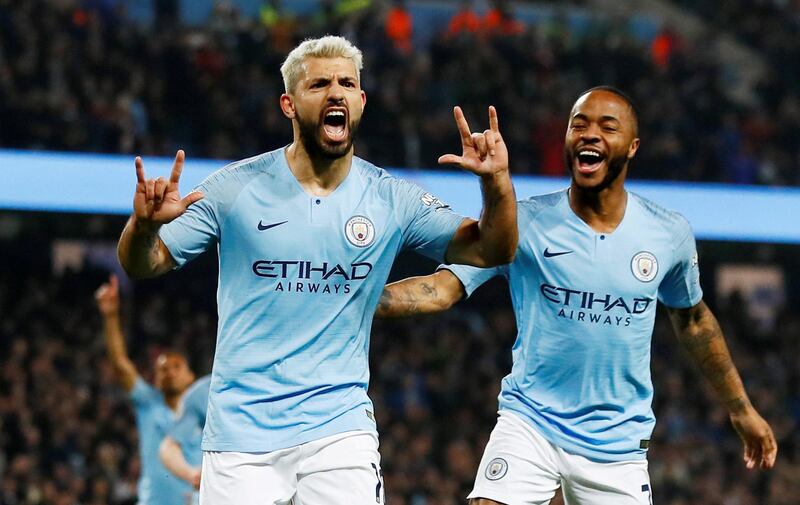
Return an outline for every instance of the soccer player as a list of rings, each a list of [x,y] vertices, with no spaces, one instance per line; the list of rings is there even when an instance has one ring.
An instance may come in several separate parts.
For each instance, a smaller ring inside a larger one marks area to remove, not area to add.
[[[189,483],[195,490],[199,490],[201,475],[202,450],[200,446],[203,428],[205,424],[210,382],[210,376],[206,376],[197,380],[185,393],[178,409],[179,413],[177,420],[172,428],[162,441],[159,450],[159,456],[162,463],[173,474]],[[192,499],[195,504],[199,496],[195,494]]]
[[[128,355],[120,321],[118,279],[113,274],[108,281],[98,289],[95,295],[97,305],[103,320],[103,333],[107,348],[107,354],[119,383],[130,396],[133,403],[139,438],[139,448],[141,471],[137,489],[139,505],[183,505],[191,492],[191,487],[168,472],[161,463],[158,456],[159,444],[175,422],[175,411],[182,395],[195,379],[184,356],[176,352],[165,352],[156,357],[154,383],[150,385],[142,379]]]
[[[655,420],[651,407],[650,346],[658,299],[666,306],[676,334],[728,410],[732,424],[743,442],[746,467],[771,468],[778,450],[772,430],[750,403],[716,319],[702,299],[695,242],[689,223],[679,215],[624,189],[628,167],[639,146],[637,116],[630,98],[614,88],[598,86],[581,94],[572,108],[565,140],[565,159],[571,174],[570,188],[518,202],[519,244],[514,261],[508,266],[484,269],[455,265],[442,267],[434,274],[389,284],[382,296],[376,315],[386,317],[443,311],[495,275],[508,280],[519,333],[512,350],[513,370],[502,382],[498,420],[483,456],[470,497],[473,505],[547,504],[561,485],[566,504],[617,505],[651,504],[646,455]]]
[[[510,262],[517,243],[516,204],[508,172],[508,156],[494,108],[489,107],[490,129],[472,135],[460,108],[453,109],[462,143],[462,155],[443,155],[438,162],[455,164],[480,176],[485,205],[479,222],[455,215],[441,200],[353,155],[353,140],[367,99],[360,83],[361,51],[341,37],[328,36],[303,42],[288,55],[281,68],[285,86],[279,107],[292,124],[293,140],[289,146],[229,165],[208,177],[197,190],[181,198],[177,187],[185,155],[179,150],[170,179],[146,179],[140,158],[136,159],[138,182],[134,199],[134,211],[121,236],[118,253],[123,266],[133,277],[153,277],[183,265],[214,244],[219,249],[218,333],[202,447],[201,503],[249,505],[272,503],[351,505],[383,503],[383,488],[373,407],[367,395],[369,334],[373,314],[395,257],[402,250],[413,250],[443,261],[488,266]]]

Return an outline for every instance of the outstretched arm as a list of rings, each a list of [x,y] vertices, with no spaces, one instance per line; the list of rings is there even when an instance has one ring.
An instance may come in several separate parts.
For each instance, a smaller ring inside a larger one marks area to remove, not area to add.
[[[489,128],[482,133],[471,133],[460,107],[454,107],[454,115],[461,138],[462,148],[462,156],[451,154],[441,156],[438,160],[440,164],[454,164],[479,176],[483,198],[483,207],[479,221],[465,220],[453,236],[446,252],[445,258],[448,263],[456,263],[484,267],[506,264],[513,260],[518,242],[516,203],[514,191],[509,174],[509,161],[507,148],[500,133],[497,113],[494,107],[489,107]]]
[[[164,466],[177,477],[191,484],[195,489],[199,489],[201,477],[201,469],[190,466],[184,457],[180,444],[169,435],[164,437],[159,448],[159,458]]]
[[[774,465],[777,452],[777,444],[771,428],[755,409],[749,399],[737,370],[732,360],[725,340],[717,320],[705,303],[702,301],[693,307],[685,309],[668,309],[671,321],[676,334],[694,361],[711,384],[719,397],[728,409],[731,421],[744,445],[744,458],[747,468],[753,468],[757,465],[766,470]]]
[[[143,278],[154,277],[168,272],[175,266],[175,262],[158,235],[159,228],[183,214],[189,206],[204,197],[200,192],[192,192],[182,199],[179,194],[178,185],[185,157],[184,151],[178,150],[169,180],[160,177],[156,179],[146,179],[141,158],[137,157],[135,161],[137,178],[137,183],[134,199],[134,211],[123,231],[118,244],[118,256],[121,264],[131,278]]]
[[[117,379],[125,390],[129,392],[133,389],[138,374],[134,365],[127,353],[124,336],[121,327],[119,307],[119,296],[118,281],[115,275],[111,275],[108,283],[104,284],[97,290],[95,297],[98,307],[103,319],[103,333],[106,345],[107,355],[111,363]]]
[[[407,278],[387,285],[382,293],[375,316],[383,318],[402,317],[418,314],[423,314],[439,312],[447,310],[464,296],[465,292],[460,280],[450,270],[442,269],[431,275]]]

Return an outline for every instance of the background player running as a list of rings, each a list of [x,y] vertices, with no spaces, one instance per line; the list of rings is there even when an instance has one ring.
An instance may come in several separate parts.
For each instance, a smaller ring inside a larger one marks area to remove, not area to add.
[[[175,411],[184,392],[194,381],[194,376],[184,356],[176,352],[164,352],[157,357],[154,366],[154,384],[150,385],[142,379],[128,355],[120,320],[120,302],[118,280],[113,274],[107,283],[102,285],[94,295],[103,320],[103,333],[107,348],[107,354],[118,381],[129,395],[133,403],[139,438],[139,452],[141,464],[141,471],[137,489],[139,505],[183,505],[191,493],[191,487],[174,476],[161,464],[158,455],[159,445],[175,421]]]
[[[462,143],[462,155],[442,155],[440,163],[453,163],[480,176],[485,205],[479,222],[455,215],[438,199],[353,155],[353,140],[367,98],[360,85],[361,52],[341,36],[307,40],[290,53],[281,68],[286,88],[279,105],[294,129],[290,146],[229,165],[206,179],[197,191],[181,199],[177,187],[185,155],[179,151],[170,178],[146,179],[140,158],[136,162],[138,180],[133,213],[118,244],[121,263],[133,277],[160,275],[191,260],[212,245],[218,246],[220,266],[218,295],[219,327],[203,444],[201,503],[249,505],[275,503],[350,505],[382,503],[383,495],[376,427],[367,391],[369,334],[374,311],[393,262],[400,251],[410,249],[440,260],[484,266],[508,263],[516,250],[517,234],[515,198],[508,173],[508,157],[494,109],[490,108],[490,128],[481,134],[472,134],[459,108],[454,111]]]
[[[601,87],[582,93],[572,108],[565,140],[565,156],[572,180],[568,189],[518,202],[519,244],[514,262],[492,270],[450,265],[430,276],[407,279],[387,286],[376,315],[395,316],[444,310],[494,276],[507,277],[518,327],[511,373],[503,379],[499,400],[500,415],[482,459],[471,498],[474,504],[547,504],[561,485],[567,504],[618,505],[651,503],[646,455],[655,420],[651,407],[650,346],[658,299],[666,306],[676,334],[728,410],[733,425],[743,442],[746,467],[772,468],[778,450],[772,430],[752,406],[732,361],[717,320],[702,300],[694,236],[686,219],[624,189],[629,164],[639,146],[637,119],[631,100],[615,88]]]

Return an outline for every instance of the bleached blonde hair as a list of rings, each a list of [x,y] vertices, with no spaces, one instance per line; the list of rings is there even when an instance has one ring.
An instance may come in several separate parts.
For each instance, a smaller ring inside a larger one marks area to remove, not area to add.
[[[327,35],[323,37],[314,39],[307,39],[290,52],[280,68],[284,83],[286,93],[292,93],[301,79],[303,71],[303,64],[306,58],[345,58],[352,61],[356,70],[356,76],[360,83],[360,72],[363,66],[363,59],[362,52],[344,37]]]

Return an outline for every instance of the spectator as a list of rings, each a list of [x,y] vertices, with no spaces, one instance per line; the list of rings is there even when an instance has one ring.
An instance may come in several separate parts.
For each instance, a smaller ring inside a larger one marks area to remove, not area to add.
[[[117,7],[120,0],[0,2],[0,147],[166,155],[181,146],[193,157],[238,158],[269,150],[289,141],[273,105],[281,90],[280,76],[263,69],[277,67],[287,51],[303,38],[331,32],[345,33],[363,46],[369,74],[363,76],[373,119],[360,130],[360,150],[385,166],[433,167],[439,152],[448,151],[456,140],[445,127],[453,104],[461,103],[468,114],[481,114],[487,103],[496,103],[506,124],[513,172],[551,175],[560,173],[559,154],[547,136],[550,122],[565,121],[546,110],[569,100],[577,91],[602,82],[628,89],[643,106],[640,117],[646,145],[635,168],[635,178],[728,181],[731,177],[723,159],[738,154],[740,149],[722,150],[732,134],[748,144],[748,154],[755,162],[755,174],[732,178],[762,184],[800,185],[800,130],[795,112],[800,109],[800,49],[796,35],[797,8],[783,2],[719,2],[673,0],[708,17],[708,32],[700,39],[683,39],[666,26],[654,40],[635,38],[629,23],[610,20],[587,7],[579,19],[566,9],[541,11],[529,25],[522,24],[524,4],[496,0],[487,14],[492,43],[465,47],[463,36],[474,32],[477,15],[470,2],[456,4],[440,26],[416,21],[423,11],[416,2],[399,3],[397,30],[372,21],[379,4],[368,0],[322,0],[317,11],[305,16],[291,14],[293,4],[264,0],[265,19],[243,17],[229,2],[219,2],[214,18],[205,26],[184,26],[177,21],[162,21],[171,29],[161,30],[134,24]],[[718,19],[774,67],[753,90],[753,103],[743,104],[730,98],[728,72],[712,48]],[[467,67],[480,72],[482,79],[463,80]],[[729,114],[736,118],[732,125],[724,118]]]
[[[664,68],[668,66],[674,54],[680,47],[680,40],[678,35],[670,26],[664,26],[652,41],[651,46],[651,54],[653,62],[657,67]]]
[[[473,4],[473,0],[461,0],[458,11],[453,16],[448,23],[447,34],[448,38],[456,38],[463,34],[472,35],[477,34],[481,26],[481,19],[474,9]]]
[[[524,32],[525,28],[524,24],[514,18],[511,8],[508,0],[492,0],[493,7],[485,14],[483,21],[483,30],[486,35],[490,37],[501,36],[511,36],[518,35]]]
[[[411,15],[406,6],[405,0],[394,0],[394,5],[389,10],[386,16],[385,25],[385,30],[387,38],[391,41],[395,50],[402,55],[407,56],[411,53],[412,49],[413,24]]]

